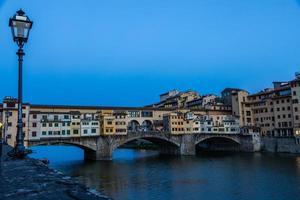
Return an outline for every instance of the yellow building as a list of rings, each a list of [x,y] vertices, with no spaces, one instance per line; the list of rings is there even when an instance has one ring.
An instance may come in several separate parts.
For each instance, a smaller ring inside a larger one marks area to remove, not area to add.
[[[115,121],[115,116],[113,114],[113,110],[100,110],[98,113],[99,117],[100,127],[100,134],[103,135],[110,135],[115,134],[116,130]]]
[[[169,113],[168,113],[163,116],[164,128],[164,129],[172,134],[185,134],[185,133],[189,134],[193,132],[193,128],[194,123],[193,123],[196,116],[195,117],[194,113],[187,110],[179,110]]]
[[[127,114],[126,111],[119,111],[117,110],[113,112],[113,115],[115,119],[115,134],[121,135],[125,135],[127,134],[128,120]]]

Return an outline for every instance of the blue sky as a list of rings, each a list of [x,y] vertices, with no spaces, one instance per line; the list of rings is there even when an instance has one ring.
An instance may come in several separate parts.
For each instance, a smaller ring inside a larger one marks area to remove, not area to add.
[[[266,87],[271,87],[272,81],[293,79],[295,71],[300,71],[300,0],[232,0],[228,1],[218,0],[113,0],[108,1],[100,0],[62,0],[0,0],[0,99],[8,95],[17,97],[17,59],[15,54],[17,47],[12,41],[8,19],[21,7],[34,22],[29,41],[25,46],[24,79],[24,101],[45,104],[65,104],[139,106],[156,102],[160,93],[176,88],[181,90],[194,89],[202,94],[209,93],[219,94],[224,87],[239,87],[254,92]]]

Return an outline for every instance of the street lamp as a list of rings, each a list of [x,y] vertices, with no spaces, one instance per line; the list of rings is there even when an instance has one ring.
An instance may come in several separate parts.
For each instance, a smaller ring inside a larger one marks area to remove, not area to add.
[[[9,25],[11,28],[12,33],[13,37],[13,41],[16,42],[19,48],[17,52],[19,65],[18,68],[18,118],[17,127],[16,144],[14,150],[14,156],[21,158],[25,156],[26,155],[25,151],[24,140],[23,130],[22,113],[22,67],[23,57],[25,54],[23,50],[23,48],[24,44],[28,41],[29,33],[33,23],[25,14],[25,12],[20,9],[13,17],[9,19]]]
[[[7,144],[7,140],[8,130],[8,121],[10,114],[8,111],[6,112],[5,113],[5,122],[3,136],[3,141],[6,145]]]

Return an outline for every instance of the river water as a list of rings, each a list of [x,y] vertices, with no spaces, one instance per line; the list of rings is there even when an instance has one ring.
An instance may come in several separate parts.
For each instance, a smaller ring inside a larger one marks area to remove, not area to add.
[[[114,152],[113,161],[83,161],[83,151],[77,147],[67,146],[39,146],[32,148],[34,152],[31,156],[35,158],[48,158],[50,161],[50,167],[60,170],[66,174],[77,178],[85,185],[95,188],[116,200],[156,200],[160,199],[167,200],[234,200],[295,200],[300,199],[300,156],[284,154],[238,153],[202,153],[193,157],[161,157],[154,151],[119,149]]]

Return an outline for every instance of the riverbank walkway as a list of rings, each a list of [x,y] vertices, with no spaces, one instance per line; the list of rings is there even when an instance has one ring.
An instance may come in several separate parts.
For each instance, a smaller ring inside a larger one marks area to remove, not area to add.
[[[8,157],[7,153],[12,149],[9,145],[0,145],[0,200],[14,200],[18,199],[27,200],[51,200],[55,199],[64,200],[108,200],[109,198],[105,197],[95,190],[93,190],[84,186],[77,181],[55,170],[51,169],[46,165],[40,161],[35,159],[27,158],[19,160]]]

